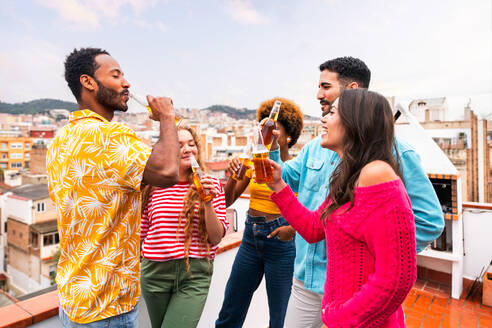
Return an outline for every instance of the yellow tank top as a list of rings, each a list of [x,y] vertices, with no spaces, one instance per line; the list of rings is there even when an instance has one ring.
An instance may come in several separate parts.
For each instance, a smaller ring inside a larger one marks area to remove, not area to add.
[[[274,202],[270,199],[270,195],[273,193],[270,189],[266,184],[260,184],[256,183],[252,177],[252,170],[249,168],[245,175],[250,178],[250,182],[249,186],[250,190],[250,208],[264,213],[273,214],[281,214],[278,208]]]

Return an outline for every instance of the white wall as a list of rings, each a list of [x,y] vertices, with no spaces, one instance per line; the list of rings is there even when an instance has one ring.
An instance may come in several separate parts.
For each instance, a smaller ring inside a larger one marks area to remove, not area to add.
[[[34,280],[29,278],[29,276],[7,264],[7,273],[10,279],[10,283],[14,285],[18,289],[22,291],[25,294],[34,292],[43,288],[43,286]]]
[[[464,277],[471,279],[475,279],[480,273],[482,267],[488,265],[492,259],[492,210],[464,208],[463,219],[464,217],[464,250],[465,254],[464,259]],[[492,270],[492,266],[489,270]]]
[[[492,259],[492,209],[488,210],[463,207],[464,252],[463,263],[463,276],[468,279],[474,279],[477,277],[484,266],[488,265]],[[433,258],[423,257],[418,257],[417,260],[418,265],[424,267],[437,271],[448,273],[452,273],[451,266],[452,262]]]
[[[29,225],[33,224],[32,213],[32,200],[24,200],[16,198],[12,194],[10,198],[7,194],[4,203],[4,210],[2,210],[2,217],[6,220],[9,215],[11,215],[21,220],[25,223]]]
[[[54,256],[54,254],[58,251],[60,247],[59,244],[53,244],[55,245],[43,246],[41,248],[41,253],[40,251],[41,259],[45,259]],[[41,234],[39,235],[41,239],[44,237]],[[41,241],[42,244],[42,240]]]

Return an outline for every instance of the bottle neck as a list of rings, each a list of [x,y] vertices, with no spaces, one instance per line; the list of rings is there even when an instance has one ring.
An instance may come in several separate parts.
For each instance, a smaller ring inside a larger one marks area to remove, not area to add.
[[[279,111],[279,110],[274,109],[270,112],[269,119],[274,121],[276,122],[278,117]]]

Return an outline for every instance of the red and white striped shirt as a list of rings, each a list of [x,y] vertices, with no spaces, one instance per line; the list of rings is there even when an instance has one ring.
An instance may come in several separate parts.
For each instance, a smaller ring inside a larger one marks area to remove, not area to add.
[[[184,258],[184,242],[185,238],[184,229],[186,219],[182,218],[178,229],[179,216],[184,205],[184,199],[189,188],[190,184],[186,182],[179,182],[175,185],[168,188],[156,188],[149,199],[147,206],[142,211],[141,229],[142,251],[142,256],[147,259],[154,261],[167,261],[167,260]],[[206,246],[201,240],[199,236],[198,229],[199,218],[198,213],[198,207],[196,205],[193,226],[192,241],[189,250],[189,258],[207,258]],[[228,224],[226,217],[226,212],[224,191],[218,179],[214,179],[214,183],[218,192],[212,201],[213,206],[217,217],[226,232]],[[218,246],[210,245],[210,258],[214,259]]]

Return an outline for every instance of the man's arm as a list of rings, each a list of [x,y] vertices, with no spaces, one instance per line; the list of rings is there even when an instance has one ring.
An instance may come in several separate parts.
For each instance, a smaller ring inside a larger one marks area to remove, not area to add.
[[[154,146],[151,154],[146,164],[143,176],[143,183],[164,188],[169,187],[177,183],[178,179],[179,163],[180,159],[179,146],[177,132],[174,120],[175,116],[173,104],[171,99],[166,97],[156,98],[148,96],[148,101],[152,111],[151,119],[155,120],[160,122],[160,132],[159,139]]]
[[[443,230],[444,226],[444,220],[441,206],[434,189],[430,181],[422,167],[419,155],[414,150],[406,150],[401,155],[400,165],[406,189],[412,204],[412,209],[415,219],[417,252],[421,251],[432,241],[439,237]]]

